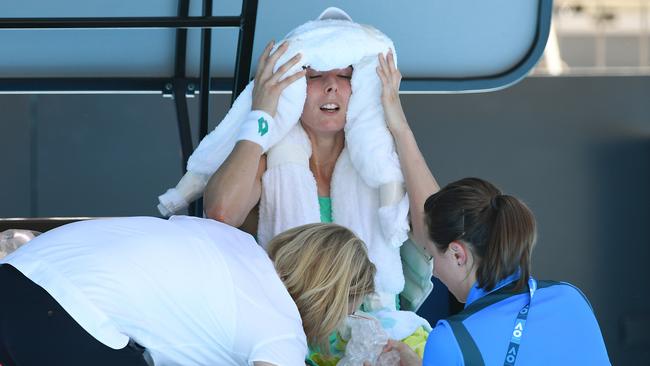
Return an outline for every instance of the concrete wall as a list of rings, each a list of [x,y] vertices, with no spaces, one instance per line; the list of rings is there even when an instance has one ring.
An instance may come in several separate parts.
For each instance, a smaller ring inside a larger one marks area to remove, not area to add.
[[[540,237],[534,253],[533,270],[538,278],[570,281],[581,288],[591,301],[603,331],[612,362],[619,365],[639,364],[650,359],[647,331],[650,326],[650,299],[645,281],[648,277],[643,269],[650,261],[650,241],[646,231],[650,222],[650,90],[650,78],[631,78],[530,78],[511,88],[495,93],[479,95],[411,96],[405,98],[404,105],[429,165],[442,185],[465,176],[483,177],[527,202],[537,217]],[[568,326],[561,331],[581,332]]]
[[[530,78],[504,91],[474,95],[408,95],[403,97],[405,109],[429,165],[442,185],[469,175],[485,178],[526,201],[538,217],[539,241],[534,253],[534,272],[538,278],[566,280],[580,287],[590,299],[602,328],[613,364],[638,364],[650,358],[650,345],[645,330],[650,328],[650,304],[644,268],[650,261],[650,241],[646,232],[650,217],[650,77],[602,77],[598,78]],[[181,174],[180,149],[172,100],[154,96],[77,96],[73,95],[11,96],[0,96],[3,120],[0,124],[0,217],[33,216],[73,216],[156,215],[156,196],[176,183]],[[223,117],[230,96],[213,96],[213,122]],[[431,300],[439,306],[443,291],[438,287],[438,295]],[[191,108],[195,113],[197,100],[191,100]],[[581,332],[568,326],[561,331]]]

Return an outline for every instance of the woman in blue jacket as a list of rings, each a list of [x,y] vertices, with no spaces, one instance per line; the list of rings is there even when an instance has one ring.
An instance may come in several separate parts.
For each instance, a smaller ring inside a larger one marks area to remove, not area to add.
[[[567,283],[548,281],[538,281],[531,276],[531,254],[536,238],[535,219],[530,210],[518,198],[502,194],[493,184],[477,178],[468,178],[449,184],[438,192],[438,186],[422,156],[402,109],[398,94],[401,77],[390,55],[380,55],[380,66],[377,71],[383,83],[382,99],[387,126],[395,138],[398,153],[405,176],[412,212],[423,220],[412,219],[415,240],[434,260],[434,275],[441,280],[465,307],[461,313],[440,321],[430,334],[422,360],[403,343],[390,341],[387,350],[395,349],[401,353],[401,366],[416,365],[577,365],[597,365],[610,364],[598,324],[588,301],[579,289]]]
[[[531,254],[535,241],[535,219],[530,210],[518,198],[502,194],[494,185],[477,178],[468,178],[450,184],[429,198],[424,205],[430,242],[426,244],[427,250],[434,258],[434,273],[465,306],[462,312],[439,322],[428,338],[423,365],[515,365],[545,364],[550,365],[598,365],[609,364],[608,356],[598,324],[588,301],[579,289],[565,282],[539,281],[530,275]]]

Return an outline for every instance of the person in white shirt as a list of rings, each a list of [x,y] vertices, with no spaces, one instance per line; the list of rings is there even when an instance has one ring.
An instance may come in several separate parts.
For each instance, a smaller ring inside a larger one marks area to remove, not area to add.
[[[228,225],[210,219],[176,216],[166,220],[149,217],[136,217],[92,220],[65,225],[37,237],[0,262],[0,288],[3,294],[0,303],[0,361],[1,365],[200,365],[303,365],[309,345],[326,345],[328,337],[373,289],[375,269],[367,256],[365,244],[346,228],[333,224],[309,224],[281,233],[270,242],[267,254],[251,236]]]

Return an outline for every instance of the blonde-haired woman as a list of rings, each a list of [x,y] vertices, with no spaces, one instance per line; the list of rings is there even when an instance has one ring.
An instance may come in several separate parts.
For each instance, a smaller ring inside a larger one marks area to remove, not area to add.
[[[374,266],[368,259],[364,243],[346,228],[332,224],[310,224],[282,233],[272,240],[269,256],[249,235],[225,224],[209,219],[176,216],[166,220],[148,217],[137,217],[93,220],[66,225],[43,234],[0,261],[0,287],[6,295],[0,305],[0,365],[40,365],[53,362],[68,365],[216,365],[303,365],[309,345],[326,344],[328,335],[340,324],[363,296],[373,291]]]
[[[329,348],[329,336],[340,326],[343,319],[357,309],[365,296],[374,291],[374,281],[375,267],[369,261],[364,243],[349,230],[339,225],[315,223],[297,227],[280,234],[271,241],[267,249],[270,257],[273,261],[278,274],[294,300],[300,312],[304,329],[310,346],[317,346],[326,352]]]

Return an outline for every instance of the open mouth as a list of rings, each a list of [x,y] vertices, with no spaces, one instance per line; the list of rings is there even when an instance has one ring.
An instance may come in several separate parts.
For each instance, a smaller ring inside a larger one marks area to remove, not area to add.
[[[340,110],[340,106],[338,104],[334,103],[328,103],[321,106],[320,109],[325,112],[332,113],[336,112]]]

